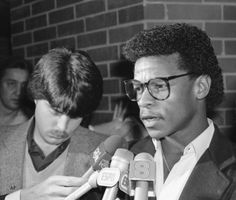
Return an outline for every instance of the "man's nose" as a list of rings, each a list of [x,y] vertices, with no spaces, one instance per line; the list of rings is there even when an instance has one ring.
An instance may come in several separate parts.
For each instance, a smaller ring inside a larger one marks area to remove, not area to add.
[[[67,128],[69,121],[69,117],[68,116],[63,114],[64,115],[59,116],[57,123],[57,126],[60,131],[65,131]]]
[[[17,84],[15,88],[15,92],[17,96],[20,96],[22,91],[22,89],[21,84]]]
[[[137,103],[139,103],[137,104],[141,107],[144,107],[150,104],[155,100],[150,94],[147,88],[145,87],[143,92],[140,98]]]

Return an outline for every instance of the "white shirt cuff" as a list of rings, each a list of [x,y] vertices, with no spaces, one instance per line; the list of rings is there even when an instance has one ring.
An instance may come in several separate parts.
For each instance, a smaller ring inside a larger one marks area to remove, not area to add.
[[[21,190],[17,190],[19,191],[16,191],[7,195],[5,198],[5,200],[20,200],[20,194]]]

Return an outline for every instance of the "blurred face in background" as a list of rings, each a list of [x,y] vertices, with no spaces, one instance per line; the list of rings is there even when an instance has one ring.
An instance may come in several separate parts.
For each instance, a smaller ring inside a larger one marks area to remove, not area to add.
[[[14,111],[18,110],[20,107],[20,98],[22,94],[23,88],[25,88],[26,85],[29,77],[29,75],[28,71],[23,69],[17,68],[10,68],[5,70],[5,73],[2,78],[0,82],[0,99],[1,103],[6,109]]]

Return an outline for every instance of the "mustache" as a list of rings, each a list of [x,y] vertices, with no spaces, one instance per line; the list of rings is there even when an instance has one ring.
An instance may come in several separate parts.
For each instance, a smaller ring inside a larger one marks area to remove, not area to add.
[[[64,138],[68,138],[69,137],[69,133],[65,131],[56,130],[52,130],[51,132],[50,130],[50,133],[57,137]]]

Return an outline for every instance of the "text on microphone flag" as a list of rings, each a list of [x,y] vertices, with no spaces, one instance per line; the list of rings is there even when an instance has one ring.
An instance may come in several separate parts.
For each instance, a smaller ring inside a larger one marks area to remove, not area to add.
[[[103,168],[100,172],[97,179],[97,183],[99,186],[112,187],[117,183],[118,183],[120,176],[120,170],[117,168]]]

